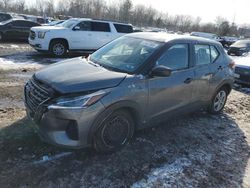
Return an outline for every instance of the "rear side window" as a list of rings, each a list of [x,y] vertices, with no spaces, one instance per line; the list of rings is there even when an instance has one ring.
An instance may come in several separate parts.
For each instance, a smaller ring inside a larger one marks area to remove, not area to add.
[[[213,63],[219,56],[220,55],[218,51],[214,46],[206,45],[195,45],[195,53],[196,61],[196,65],[201,65]]]
[[[132,33],[133,31],[133,30],[132,26],[128,25],[118,24],[114,24],[114,26],[116,29],[118,33]]]
[[[210,64],[209,63],[211,62],[210,55],[210,49],[209,45],[195,45],[195,49],[196,65]]]
[[[91,22],[91,30],[94,31],[109,32],[110,32],[110,28],[109,23],[99,22]]]
[[[167,51],[163,53],[161,57],[157,60],[156,65],[163,65],[172,69],[173,70],[178,70],[188,68],[188,44],[176,44],[169,48]]]

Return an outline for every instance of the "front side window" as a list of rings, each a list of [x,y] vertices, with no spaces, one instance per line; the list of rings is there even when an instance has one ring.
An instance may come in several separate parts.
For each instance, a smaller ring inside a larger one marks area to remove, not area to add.
[[[91,30],[94,31],[106,32],[110,32],[110,28],[109,23],[99,22],[91,22]]]
[[[60,24],[56,25],[56,27],[60,27],[71,28],[72,27],[80,21],[74,19],[70,19]]]
[[[126,36],[119,38],[106,45],[98,50],[90,56],[90,61],[92,61],[105,67],[109,69],[113,69],[115,71],[123,72],[132,73],[150,58],[152,54],[157,51],[160,47],[162,47],[164,43],[137,38],[129,37],[124,37]]]
[[[210,46],[208,45],[196,45],[194,46],[195,48],[195,53],[196,61],[196,65],[200,65],[209,64],[211,62],[210,55]]]
[[[156,62],[156,65],[163,65],[172,69],[173,70],[178,70],[188,68],[188,44],[176,44],[171,47],[165,52],[162,55]]]
[[[79,26],[80,29],[78,30],[85,31],[91,31],[91,23],[88,21],[84,21],[80,22],[77,26]]]

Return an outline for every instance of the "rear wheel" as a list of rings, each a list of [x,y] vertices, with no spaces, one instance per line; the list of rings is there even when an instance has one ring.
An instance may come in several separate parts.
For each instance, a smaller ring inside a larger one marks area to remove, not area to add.
[[[219,89],[213,98],[208,110],[209,112],[213,114],[217,114],[221,112],[223,109],[226,103],[227,99],[228,93],[227,89],[223,87],[224,88]]]
[[[99,152],[106,153],[113,152],[121,148],[127,144],[133,135],[134,131],[134,121],[130,114],[127,111],[123,110],[118,110],[109,115],[99,126],[99,127],[94,136],[94,145],[95,149]]]
[[[66,42],[65,42],[61,40],[58,40],[51,42],[50,47],[50,53],[55,56],[58,57],[62,57],[66,55],[67,54],[67,50],[68,50]]]

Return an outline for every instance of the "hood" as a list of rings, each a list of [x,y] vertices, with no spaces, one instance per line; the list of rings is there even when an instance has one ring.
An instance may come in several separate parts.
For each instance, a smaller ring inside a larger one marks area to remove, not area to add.
[[[110,71],[102,67],[97,66],[90,64],[83,58],[79,57],[80,58],[75,58],[58,63],[47,67],[35,73],[35,78],[41,82],[48,85],[54,89],[62,94],[66,94],[73,93],[88,91],[114,87],[120,84],[126,76],[128,74]]]
[[[65,30],[68,28],[62,27],[55,26],[57,27],[53,26],[35,26],[37,27],[32,27],[32,30],[35,31],[41,31],[56,30]]]
[[[250,56],[246,56],[248,57],[240,58],[236,59],[235,62],[235,66],[238,67],[246,67],[250,69]]]

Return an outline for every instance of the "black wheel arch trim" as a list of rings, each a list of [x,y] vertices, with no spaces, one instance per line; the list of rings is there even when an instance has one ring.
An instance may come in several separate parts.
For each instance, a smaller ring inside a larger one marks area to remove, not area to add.
[[[91,145],[93,142],[93,137],[97,129],[98,129],[102,122],[106,120],[114,111],[119,110],[127,110],[135,121],[135,129],[136,131],[142,122],[142,114],[140,113],[141,111],[139,107],[136,103],[131,101],[126,100],[124,101],[120,101],[110,105],[97,115],[97,117],[91,127],[89,132],[87,140],[88,140],[88,144]]]
[[[212,100],[219,90],[220,89],[224,87],[226,87],[228,92],[227,94],[229,94],[231,91],[233,87],[233,82],[230,80],[225,80],[217,86],[215,90],[215,92],[212,97],[211,100]]]

